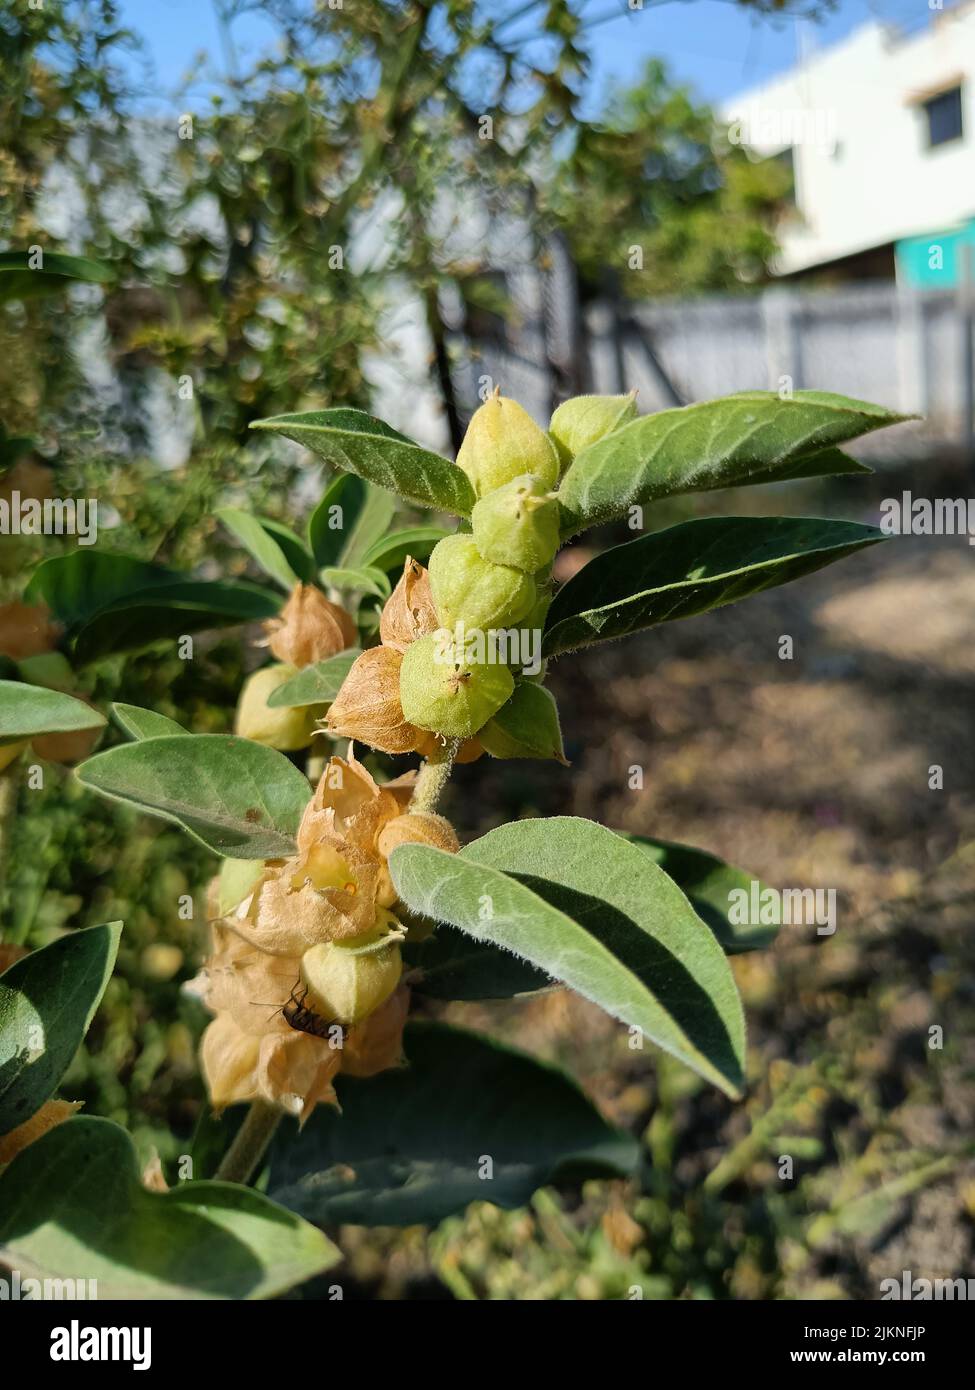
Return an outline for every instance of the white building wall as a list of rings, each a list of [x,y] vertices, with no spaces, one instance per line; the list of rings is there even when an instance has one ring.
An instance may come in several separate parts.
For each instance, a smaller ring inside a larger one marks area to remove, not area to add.
[[[874,21],[859,28],[845,40],[811,55],[784,77],[745,92],[728,103],[724,112],[745,144],[766,156],[794,147],[798,217],[779,228],[782,251],[779,271],[786,274],[910,236],[950,228],[975,215],[975,2],[933,14],[924,31],[907,36]],[[964,137],[930,149],[927,145],[927,120],[917,98],[956,84],[962,78]]]

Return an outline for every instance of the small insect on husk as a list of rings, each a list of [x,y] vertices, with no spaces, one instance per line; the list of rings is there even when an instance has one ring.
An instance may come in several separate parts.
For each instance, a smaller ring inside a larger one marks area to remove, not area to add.
[[[281,1011],[286,1022],[295,1030],[328,1040],[332,1039],[332,1029],[339,1028],[344,1042],[346,1031],[336,1020],[327,1020],[305,1005],[308,992],[307,987],[300,988],[300,980],[292,989],[288,1002],[283,1006]]]

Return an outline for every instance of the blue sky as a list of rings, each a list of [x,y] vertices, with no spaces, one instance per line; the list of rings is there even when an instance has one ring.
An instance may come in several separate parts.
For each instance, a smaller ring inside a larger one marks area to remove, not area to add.
[[[595,104],[608,81],[633,79],[649,56],[664,57],[678,79],[691,83],[701,98],[717,103],[793,65],[800,40],[807,48],[831,43],[873,17],[917,28],[930,14],[925,0],[840,0],[833,13],[818,22],[757,16],[728,0],[646,0],[642,11],[628,12],[626,0],[576,0],[576,7],[594,16],[619,15],[599,23],[589,38],[594,61],[592,100]],[[224,62],[211,0],[119,0],[123,18],[145,40],[161,86],[173,89],[197,53],[205,49],[218,67]],[[234,31],[238,48],[244,56],[255,56],[273,32],[259,13],[238,21]],[[505,7],[514,9],[518,0],[504,0]]]

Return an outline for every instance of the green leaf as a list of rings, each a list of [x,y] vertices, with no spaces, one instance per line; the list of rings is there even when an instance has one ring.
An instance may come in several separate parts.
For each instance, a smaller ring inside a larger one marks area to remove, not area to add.
[[[546,973],[509,952],[487,941],[476,940],[442,923],[431,936],[420,942],[407,940],[402,949],[404,959],[411,972],[410,985],[415,992],[434,998],[449,1000],[503,999],[544,989],[554,983]]]
[[[37,567],[25,590],[25,601],[33,603],[43,602],[71,636],[100,611],[123,599],[152,587],[183,583],[186,576],[127,555],[78,548],[65,555],[48,558]]]
[[[365,483],[360,479],[354,479],[364,490],[363,501],[353,520],[347,533],[348,538],[342,548],[339,557],[339,564],[346,567],[362,566],[365,553],[377,540],[388,532],[397,511],[397,501],[393,494],[380,487]]]
[[[427,559],[436,543],[451,533],[440,527],[429,526],[404,529],[382,537],[365,551],[362,557],[363,565],[377,568],[389,573],[401,571],[408,556],[422,563]]]
[[[552,1180],[628,1174],[637,1166],[638,1147],[632,1138],[608,1125],[573,1082],[561,1071],[478,1035],[440,1024],[413,1022],[406,1027],[405,1046],[410,1066],[365,1079],[339,1076],[335,1084],[342,1111],[319,1105],[300,1134],[280,1134],[272,1154],[269,1190],[275,1199],[317,1223],[376,1225],[433,1224],[479,1199],[507,1209],[525,1204],[535,1189]],[[492,1159],[493,1177],[484,1178],[484,1155]]]
[[[732,893],[750,895],[754,883],[760,896],[767,886],[753,875],[733,867],[706,851],[677,843],[618,832],[631,843],[643,849],[682,890],[699,916],[706,922],[728,955],[767,947],[778,933],[778,925],[742,923],[731,919]]]
[[[300,539],[285,527],[240,508],[224,507],[217,510],[215,515],[243,546],[265,573],[290,593],[295,584],[309,580],[313,574],[313,558],[306,552]]]
[[[207,734],[158,737],[115,747],[86,760],[75,771],[80,782],[107,797],[137,806],[146,813],[177,823],[218,855],[244,859],[286,858],[295,852],[294,837],[310,795],[308,780],[283,754],[252,741],[230,735]]]
[[[116,957],[122,924],[117,922],[70,932],[15,962],[0,977],[0,1134],[5,1134],[27,1121],[53,1095],[86,1034],[112,972]]]
[[[566,764],[556,701],[549,691],[530,681],[516,682],[514,694],[498,712],[479,732],[478,737],[489,755],[499,759],[524,758],[553,759]]]
[[[410,909],[517,954],[597,1004],[734,1097],[741,1091],[744,1065],[744,1020],[729,965],[713,933],[698,917],[677,885],[641,850],[600,825],[573,817],[518,821],[490,832],[455,855],[416,843],[400,846],[390,855],[389,866],[397,892]]]
[[[26,602],[43,602],[64,627],[69,638],[76,638],[75,659],[82,664],[108,654],[137,650],[158,641],[210,628],[267,618],[276,615],[281,605],[276,596],[253,584],[224,581],[198,581],[177,572],[126,555],[79,549],[40,563],[25,590]]]
[[[134,740],[179,735],[189,736],[189,732],[175,721],[154,711],[144,709],[128,704],[116,702],[111,705],[111,712],[118,725]]]
[[[381,569],[365,568],[324,567],[320,572],[319,577],[323,586],[347,592],[362,592],[370,594],[385,602],[391,592],[391,586],[385,573]]]
[[[338,564],[353,538],[357,521],[367,502],[379,496],[395,511],[395,500],[385,491],[372,488],[361,479],[347,473],[340,473],[332,480],[309,519],[308,528],[309,545],[318,568]]]
[[[333,1266],[342,1256],[324,1234],[246,1186],[213,1181],[183,1182],[165,1194],[143,1188],[135,1149],[124,1129],[105,1119],[79,1115],[49,1131],[14,1160],[0,1181],[0,1256],[25,1277],[97,1281],[98,1299],[265,1299],[275,1297]]]
[[[473,490],[464,472],[449,460],[422,447],[382,422],[359,410],[341,408],[277,416],[252,423],[251,428],[273,431],[302,445],[329,464],[394,492],[418,505],[469,516],[475,500]]]
[[[264,530],[277,544],[291,569],[303,583],[313,582],[316,570],[315,559],[306,543],[289,527],[283,523],[266,517],[261,517],[260,522]]]
[[[253,622],[275,616],[280,610],[280,598],[261,587],[241,581],[187,581],[132,594],[100,611],[77,634],[74,651],[76,662],[85,664],[109,655],[141,650],[157,642],[176,639],[204,630]]]
[[[74,282],[108,284],[115,278],[110,268],[91,259],[42,250],[42,264],[31,269],[33,257],[29,250],[0,252],[0,303],[52,295]]]
[[[837,519],[773,517],[712,517],[685,522],[597,554],[558,591],[548,611],[542,650],[546,657],[601,641],[610,640],[665,622],[697,615],[792,581],[885,538],[877,528]]]
[[[48,733],[70,732],[103,726],[107,722],[101,714],[83,701],[57,691],[21,682],[0,680],[0,740],[14,741]]]
[[[750,391],[644,416],[581,451],[567,470],[559,489],[559,500],[567,515],[566,534],[625,514],[630,506],[687,492],[868,470],[836,450],[836,445],[908,418],[875,405],[826,392],[800,391],[788,400],[773,392]]]
[[[338,654],[307,667],[272,691],[267,701],[268,707],[292,707],[329,704],[335,699],[353,663],[361,653],[358,648],[351,648]]]

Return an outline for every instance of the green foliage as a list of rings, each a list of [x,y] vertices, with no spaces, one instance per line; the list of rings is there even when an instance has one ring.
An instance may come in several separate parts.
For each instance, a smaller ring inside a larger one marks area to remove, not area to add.
[[[343,408],[279,416],[252,422],[252,428],[279,434],[307,448],[334,468],[343,469],[381,487],[388,488],[412,503],[468,517],[475,502],[473,490],[464,473],[452,462],[418,445],[387,425],[362,411]]]
[[[244,738],[222,735],[155,737],[115,747],[86,760],[77,770],[78,779],[86,786],[178,824],[217,854],[238,858],[268,859],[286,856],[294,850],[293,838],[310,795],[306,777],[278,752]]]
[[[864,467],[836,450],[836,445],[897,422],[903,418],[883,408],[831,393],[803,390],[786,399],[773,392],[753,391],[643,416],[581,451],[565,474],[558,492],[570,532],[624,515],[629,507],[687,492],[862,471]]]
[[[690,521],[613,548],[598,555],[559,590],[547,614],[543,651],[549,657],[599,641],[623,637],[657,624],[703,613],[793,580],[884,539],[879,529],[852,522],[810,518],[764,517],[713,517]]]
[[[390,856],[390,870],[399,896],[414,911],[510,951],[596,1003],[734,1097],[743,1082],[744,1028],[740,1002],[727,962],[712,932],[697,916],[682,893],[652,859],[605,828],[583,820],[561,817],[505,825],[451,855],[426,845],[402,845]]]
[[[341,1255],[322,1233],[258,1193],[239,1185],[205,1181],[183,1183],[167,1193],[148,1192],[142,1185],[133,1143],[121,1128],[102,1118],[76,1117],[48,1133],[15,1159],[0,1181],[0,1254],[28,1277],[95,1281],[100,1299],[204,1298],[265,1299],[274,1297],[333,1266]]]
[[[277,582],[287,593],[296,583],[308,581],[314,573],[314,561],[299,538],[286,528],[239,508],[225,507],[214,513],[244,546],[265,573]]]
[[[244,582],[197,580],[125,555],[80,549],[44,561],[35,571],[24,593],[29,602],[44,602],[64,628],[77,664],[90,663],[107,655],[140,650],[162,640],[276,615],[279,604],[269,592]]]
[[[29,251],[0,252],[0,304],[13,300],[25,300],[56,294],[75,281],[104,285],[112,280],[111,270],[91,259],[57,253],[44,253],[36,265],[32,264],[33,259]]]
[[[726,953],[733,954],[760,949],[772,944],[779,927],[752,923],[744,924],[730,919],[731,892],[751,893],[753,883],[760,895],[765,889],[765,885],[753,875],[729,865],[710,853],[690,846],[634,835],[626,835],[629,841],[651,855],[656,863],[684,892],[699,917],[709,925]]]
[[[115,963],[122,924],[118,922],[72,933],[14,963],[0,977],[0,1136],[26,1122],[53,1095],[84,1037],[107,986]]]
[[[365,1080],[339,1077],[337,1088],[341,1111],[320,1106],[300,1134],[279,1140],[272,1157],[269,1190],[274,1199],[318,1224],[404,1225],[431,1224],[483,1197],[506,1209],[524,1203],[539,1184],[561,1177],[574,1180],[591,1174],[627,1174],[637,1165],[637,1149],[630,1137],[609,1126],[566,1075],[527,1056],[472,1033],[438,1024],[414,1023],[407,1028],[405,1043],[409,1066]]]
[[[106,721],[101,714],[82,701],[58,692],[24,683],[0,680],[0,744],[47,733],[88,729],[103,726]]]
[[[645,296],[736,288],[764,277],[775,250],[774,223],[791,190],[786,172],[775,160],[754,161],[742,146],[731,144],[711,108],[695,100],[689,88],[673,83],[662,61],[651,59],[638,82],[629,88],[615,87],[598,119],[582,125],[546,194],[546,208],[563,229],[588,289],[605,290],[609,266],[624,267],[620,286],[631,301]],[[642,263],[631,264],[630,247],[642,247]]]
[[[277,687],[268,698],[269,707],[291,707],[329,704],[334,700],[352,665],[360,653],[359,648],[351,648],[306,668]]]
[[[185,734],[189,733],[175,721],[150,710],[145,710],[125,703],[115,702],[112,706],[112,715],[116,722],[130,738],[138,740],[149,738]]]

